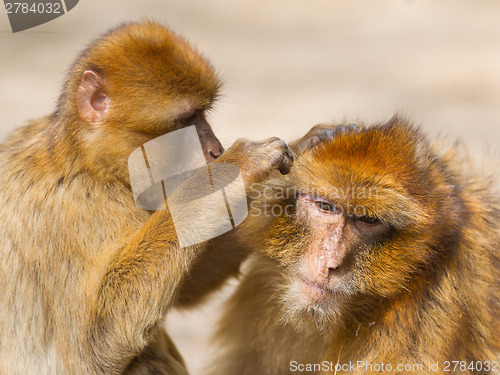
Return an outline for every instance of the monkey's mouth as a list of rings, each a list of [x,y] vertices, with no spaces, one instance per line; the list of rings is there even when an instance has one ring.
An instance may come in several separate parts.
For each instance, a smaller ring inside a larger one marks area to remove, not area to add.
[[[333,290],[324,285],[313,282],[301,275],[299,275],[297,279],[299,292],[312,302],[320,302],[337,296],[337,293]]]

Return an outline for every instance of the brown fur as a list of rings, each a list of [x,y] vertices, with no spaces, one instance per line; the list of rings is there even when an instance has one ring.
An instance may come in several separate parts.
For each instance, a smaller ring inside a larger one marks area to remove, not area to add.
[[[298,271],[303,264],[315,229],[295,211],[274,218],[263,233],[265,243],[252,260],[247,273],[230,302],[220,325],[218,340],[225,351],[214,364],[213,375],[281,375],[293,373],[406,374],[487,374],[486,361],[497,361],[500,350],[500,259],[498,251],[500,236],[500,200],[490,179],[474,173],[454,148],[444,153],[429,144],[420,132],[396,117],[389,123],[339,135],[300,156],[290,175],[269,183],[267,187],[273,191],[294,191],[285,198],[270,194],[262,198],[269,205],[296,206],[297,196],[303,193],[321,194],[341,205],[361,205],[391,228],[383,238],[371,243],[356,243],[351,260],[350,284],[321,305],[305,307],[299,303],[300,295],[292,287]],[[362,361],[373,365],[392,364],[392,371],[361,368],[354,371],[350,368],[312,368],[308,371],[292,371],[291,361],[304,364],[347,364]],[[465,361],[468,367],[473,361],[476,370],[460,369],[444,372],[445,361]],[[398,365],[424,364],[422,368],[396,370]],[[361,193],[373,187],[378,194],[370,197]],[[482,362],[483,371],[479,371],[476,360]],[[439,369],[427,367],[439,361]]]
[[[199,137],[211,136],[212,152],[219,152],[220,145],[204,119],[203,112],[213,104],[220,84],[211,66],[185,41],[160,25],[146,21],[140,24],[127,24],[109,32],[84,51],[71,70],[56,110],[52,115],[32,122],[16,131],[0,147],[0,210],[1,224],[0,249],[0,374],[186,374],[183,360],[161,326],[165,314],[174,304],[193,305],[237,270],[244,253],[225,254],[228,243],[237,243],[230,233],[199,245],[180,249],[169,211],[148,212],[138,208],[133,200],[126,162],[131,152],[152,138],[186,125],[186,118],[195,113],[199,125],[205,130]],[[281,141],[272,139],[258,143],[240,140],[218,161],[239,163],[246,183],[264,178],[270,170],[289,163],[286,145]],[[198,277],[203,279],[203,289],[197,291]],[[205,250],[213,253],[200,259]]]

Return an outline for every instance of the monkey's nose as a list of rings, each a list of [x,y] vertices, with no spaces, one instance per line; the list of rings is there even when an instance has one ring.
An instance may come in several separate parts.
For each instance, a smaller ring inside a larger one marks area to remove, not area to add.
[[[220,155],[211,151],[207,151],[206,155],[205,153],[205,158],[207,162],[208,163],[212,162],[217,159]]]
[[[223,153],[224,149],[221,145],[216,145],[209,147],[207,150],[208,158],[212,161],[216,159]]]
[[[339,267],[340,266],[335,266],[337,267],[329,267],[328,269],[328,273],[329,277],[330,275],[334,275],[339,272],[337,272],[337,271]]]

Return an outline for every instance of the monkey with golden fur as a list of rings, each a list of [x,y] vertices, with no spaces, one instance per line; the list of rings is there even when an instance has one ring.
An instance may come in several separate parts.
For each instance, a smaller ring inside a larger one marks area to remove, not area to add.
[[[246,184],[265,180],[273,169],[289,172],[292,156],[285,143],[275,138],[259,142],[239,140],[221,156],[223,150],[204,115],[213,106],[221,84],[210,64],[183,39],[158,24],[144,22],[123,25],[102,36],[85,50],[71,68],[55,111],[49,116],[33,121],[13,133],[0,147],[0,374],[173,374],[187,374],[182,358],[162,327],[163,319],[171,307],[194,305],[229,276],[236,273],[246,253],[237,251],[236,231],[197,245],[180,248],[169,210],[151,212],[139,208],[134,201],[127,163],[130,154],[145,143],[168,132],[195,124],[206,162],[238,164]],[[230,252],[228,243],[236,251]]]
[[[214,363],[213,375],[358,374],[493,374],[499,372],[500,334],[500,199],[493,180],[468,168],[456,147],[445,151],[429,143],[421,132],[399,117],[390,122],[370,127],[336,127],[325,125],[317,127],[293,147],[302,152],[288,176],[264,182],[265,189],[254,191],[253,214],[260,215],[266,224],[261,236],[256,238],[255,251],[242,282],[230,300],[216,336],[223,351]]]

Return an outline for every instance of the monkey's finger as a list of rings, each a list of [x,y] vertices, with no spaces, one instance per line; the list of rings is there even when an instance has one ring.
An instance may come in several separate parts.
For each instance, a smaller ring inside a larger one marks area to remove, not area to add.
[[[356,132],[360,130],[361,128],[357,125],[354,123],[352,123],[347,126],[347,131],[354,132]]]
[[[334,132],[333,136],[337,136],[343,134],[343,133],[347,133],[358,132],[360,129],[360,127],[354,123],[350,123],[352,124],[345,125],[341,125],[337,126],[333,129],[335,131]]]
[[[291,149],[286,145],[286,149],[283,152],[282,162],[278,168],[279,172],[283,175],[285,175],[289,173],[293,164],[295,160],[295,156]]]
[[[305,141],[301,145],[301,149],[305,151],[309,150],[315,147],[321,143],[327,141],[332,141],[336,137],[340,135],[345,133],[356,132],[360,130],[360,127],[353,123],[347,125],[326,125],[322,124],[314,126],[305,137]]]
[[[284,141],[277,137],[272,137],[259,142],[265,145],[265,148],[270,148],[270,155],[272,162],[273,167],[278,169],[281,174],[287,174],[289,173],[294,160],[294,154],[288,146]]]
[[[271,137],[261,141],[257,141],[256,143],[261,145],[273,147],[279,147],[284,144],[286,143],[278,137]]]

